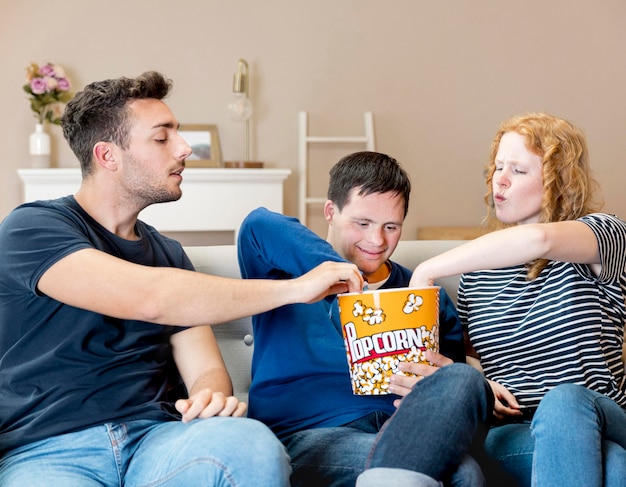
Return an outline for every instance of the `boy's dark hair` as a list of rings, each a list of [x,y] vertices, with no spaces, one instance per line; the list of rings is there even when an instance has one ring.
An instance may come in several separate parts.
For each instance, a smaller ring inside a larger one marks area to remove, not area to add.
[[[406,217],[408,210],[411,185],[408,175],[394,158],[382,153],[367,151],[362,151],[345,156],[331,168],[329,187],[327,197],[341,210],[349,201],[350,191],[354,188],[359,188],[358,194],[362,196],[377,193],[383,193],[392,192],[404,198],[404,217]]]
[[[155,71],[148,71],[135,78],[120,77],[91,83],[78,93],[66,106],[61,121],[64,136],[80,163],[83,176],[87,176],[92,170],[91,161],[93,148],[97,142],[104,141],[113,142],[123,149],[127,148],[130,128],[128,104],[136,99],[162,99],[167,96],[172,86],[172,81]]]

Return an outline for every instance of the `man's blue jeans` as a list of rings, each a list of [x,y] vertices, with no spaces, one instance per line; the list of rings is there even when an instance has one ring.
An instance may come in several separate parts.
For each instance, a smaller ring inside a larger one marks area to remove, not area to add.
[[[531,422],[513,423],[495,427],[490,430],[485,441],[485,449],[488,455],[497,461],[504,471],[514,479],[508,485],[521,487],[561,485],[571,487],[581,486],[590,487],[622,487],[626,481],[626,412],[608,397],[575,384],[561,384],[544,396]]]
[[[474,487],[484,484],[483,474],[476,461],[466,453],[480,425],[490,416],[493,406],[491,390],[481,373],[465,364],[451,364],[418,382],[411,393],[403,399],[401,406],[390,418],[382,413],[373,413],[361,419],[340,427],[311,429],[298,432],[285,438],[284,442],[292,459],[292,486],[339,487],[354,486],[358,475],[366,468],[387,467],[416,471],[437,479],[445,481],[446,485]]]
[[[247,418],[214,417],[195,420],[189,423],[139,420],[116,424],[111,423],[39,441],[10,451],[0,459],[0,484],[4,487],[41,487],[55,485],[66,487],[113,486],[205,487],[260,486],[289,486],[289,460],[284,447],[267,427],[261,423]]]

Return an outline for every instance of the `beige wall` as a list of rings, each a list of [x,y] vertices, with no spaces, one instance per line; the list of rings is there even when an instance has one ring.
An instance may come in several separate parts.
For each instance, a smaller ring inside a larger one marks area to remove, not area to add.
[[[478,225],[483,214],[482,165],[499,120],[524,111],[544,110],[569,118],[586,130],[593,163],[605,191],[606,209],[626,217],[626,163],[626,3],[622,0],[528,0],[524,2],[497,0],[393,0],[263,0],[133,0],[98,2],[79,0],[0,0],[0,108],[0,146],[2,150],[0,188],[0,218],[21,201],[21,188],[15,169],[28,165],[27,139],[35,124],[21,89],[28,63],[52,61],[65,66],[77,89],[94,80],[158,69],[173,79],[176,87],[168,102],[182,123],[217,123],[225,159],[243,158],[243,125],[229,120],[226,110],[237,60],[241,56],[250,62],[254,108],[252,156],[272,167],[285,167],[294,170],[285,187],[285,213],[297,214],[297,112],[308,110],[312,132],[325,135],[361,133],[363,111],[374,111],[377,149],[399,159],[412,176],[414,191],[403,238],[414,238],[418,225]],[[324,194],[327,168],[342,155],[357,148],[347,146],[339,150],[319,147],[311,156],[319,166],[316,190]],[[57,127],[53,127],[53,158],[56,166],[77,166]],[[319,217],[311,223],[321,233]]]

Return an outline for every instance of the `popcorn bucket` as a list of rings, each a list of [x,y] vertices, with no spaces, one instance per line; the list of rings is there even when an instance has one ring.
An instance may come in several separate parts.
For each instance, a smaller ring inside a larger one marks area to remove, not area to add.
[[[347,293],[338,295],[341,322],[348,363],[350,369],[353,393],[359,395],[388,394],[389,381],[391,374],[404,374],[397,368],[400,361],[407,361],[429,363],[424,356],[426,350],[439,351],[439,286],[419,288],[401,288],[366,291],[362,293]]]

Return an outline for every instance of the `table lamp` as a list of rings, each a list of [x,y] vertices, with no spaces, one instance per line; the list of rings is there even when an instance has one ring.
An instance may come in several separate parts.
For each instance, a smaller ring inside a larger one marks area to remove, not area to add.
[[[236,121],[245,121],[244,158],[243,162],[235,161],[225,162],[225,167],[263,167],[263,162],[250,162],[250,119],[253,111],[252,104],[249,97],[249,80],[248,63],[243,59],[239,59],[237,65],[237,69],[234,75],[233,82],[233,96],[228,106],[228,111],[230,118]]]

